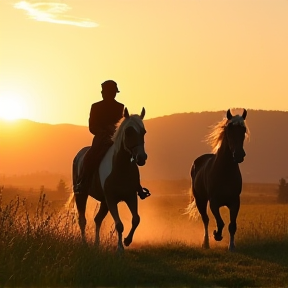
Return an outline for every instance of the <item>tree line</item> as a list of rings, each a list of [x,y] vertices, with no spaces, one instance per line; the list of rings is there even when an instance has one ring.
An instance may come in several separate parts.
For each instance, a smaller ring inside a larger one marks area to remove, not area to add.
[[[279,181],[278,192],[277,190],[278,194],[278,202],[281,203],[288,203],[288,184],[285,178],[281,178]]]

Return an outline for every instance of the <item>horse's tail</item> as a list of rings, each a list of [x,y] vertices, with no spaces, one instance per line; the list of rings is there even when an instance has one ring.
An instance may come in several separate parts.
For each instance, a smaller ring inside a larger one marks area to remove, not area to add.
[[[65,208],[69,210],[75,208],[75,202],[76,204],[75,198],[75,194],[72,192],[69,197],[65,204],[64,205]]]
[[[201,216],[198,210],[195,199],[193,196],[193,193],[191,187],[189,190],[190,198],[191,198],[190,202],[186,208],[184,210],[184,215],[188,214],[190,219],[193,218],[191,219],[197,220]]]
[[[192,218],[196,220],[200,217],[200,214],[197,207],[194,195],[194,181],[196,174],[195,163],[193,163],[190,173],[191,179],[191,187],[189,190],[190,199],[190,203],[188,205],[184,210],[184,213],[182,214],[189,214],[189,218]]]
[[[192,202],[188,204],[188,205],[185,209],[185,210],[184,214],[188,214],[190,219],[191,219],[191,218],[195,220],[199,219],[201,215],[200,214],[196,205],[195,197]]]

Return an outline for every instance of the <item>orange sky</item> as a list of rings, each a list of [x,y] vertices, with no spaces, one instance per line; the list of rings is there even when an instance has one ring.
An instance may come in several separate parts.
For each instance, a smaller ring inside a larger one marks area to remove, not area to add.
[[[0,0],[0,117],[14,116],[49,123],[68,123],[87,125],[90,106],[93,102],[101,100],[101,83],[110,78],[118,82],[119,90],[117,100],[125,104],[131,113],[140,113],[142,107],[146,107],[146,119],[180,112],[225,110],[230,107],[244,107],[248,109],[288,110],[288,0],[96,0],[21,1],[7,0]],[[12,102],[13,110],[8,106],[8,101]]]

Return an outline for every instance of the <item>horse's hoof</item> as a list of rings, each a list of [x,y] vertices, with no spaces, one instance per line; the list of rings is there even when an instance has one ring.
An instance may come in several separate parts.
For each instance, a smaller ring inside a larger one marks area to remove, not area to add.
[[[217,241],[221,241],[223,239],[222,235],[216,232],[216,230],[214,230],[213,235],[214,235],[214,239]]]
[[[229,244],[228,249],[230,252],[234,252],[236,249],[235,245],[230,245]]]
[[[132,241],[127,238],[124,238],[124,242],[123,240],[125,246],[129,246],[130,245]]]
[[[209,244],[205,243],[205,245],[203,242],[202,247],[204,249],[210,249],[210,248]]]
[[[116,250],[117,255],[123,255],[124,253],[124,247],[122,246],[118,246]]]

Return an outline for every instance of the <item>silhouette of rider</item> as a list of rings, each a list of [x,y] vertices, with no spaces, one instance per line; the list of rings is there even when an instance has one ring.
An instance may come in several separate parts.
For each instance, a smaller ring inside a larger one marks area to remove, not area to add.
[[[115,100],[116,94],[120,92],[115,81],[111,80],[107,80],[101,84],[102,88],[102,96],[103,100],[92,104],[90,112],[89,123],[89,130],[94,136],[91,147],[86,153],[83,160],[83,166],[76,185],[73,187],[74,193],[83,193],[89,184],[89,182],[94,172],[99,166],[103,157],[113,143],[112,138],[116,130],[116,125],[123,116],[124,109],[124,105]],[[140,182],[137,189],[137,194],[142,200],[151,195],[148,189],[142,187]]]
[[[102,88],[102,96],[103,100],[92,104],[90,112],[89,123],[89,130],[94,136],[91,147],[84,156],[82,172],[79,177],[77,185],[74,188],[74,192],[81,193],[85,190],[94,171],[98,168],[103,157],[113,143],[111,138],[116,129],[116,125],[121,118],[123,117],[124,105],[115,100],[116,94],[120,92],[115,81],[111,80],[107,80],[101,84]]]

